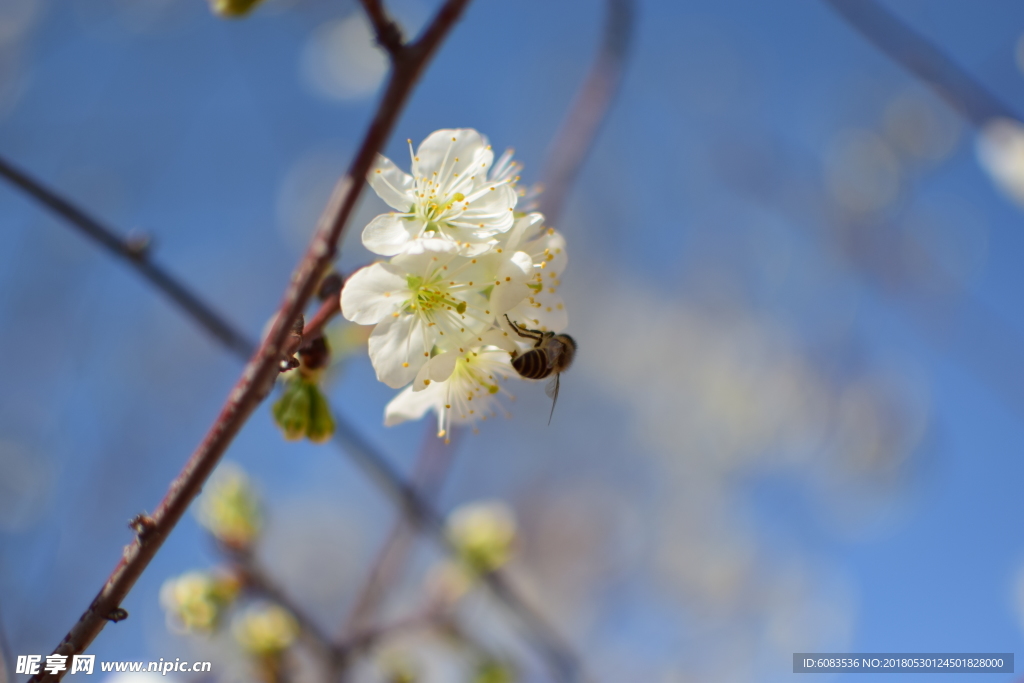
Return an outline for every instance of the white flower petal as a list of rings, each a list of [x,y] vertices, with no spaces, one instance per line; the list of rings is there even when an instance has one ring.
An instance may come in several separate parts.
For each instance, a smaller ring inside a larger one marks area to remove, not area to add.
[[[533,239],[544,219],[543,215],[539,213],[531,213],[525,216],[522,216],[516,219],[512,228],[502,236],[501,243],[503,248],[510,250],[517,250],[523,248],[520,246],[524,241]]]
[[[373,253],[386,256],[391,256],[401,253],[412,239],[417,235],[422,225],[420,221],[408,218],[401,214],[390,213],[378,215],[364,228],[362,235],[362,244]]]
[[[341,295],[341,306],[343,317],[359,324],[375,324],[399,309],[408,297],[407,281],[405,275],[397,268],[387,263],[378,263],[360,269],[346,280]]]
[[[450,221],[450,225],[461,228],[484,231],[494,234],[506,231],[512,227],[515,221],[514,210],[518,197],[512,187],[508,185],[488,185],[473,195],[467,198],[467,208],[455,219]]]
[[[488,331],[481,336],[481,340],[484,345],[495,346],[510,353],[519,351],[519,347],[513,338],[514,332],[506,331],[502,329],[493,329]],[[503,317],[500,322],[507,328],[509,327]]]
[[[462,354],[456,351],[448,351],[432,357],[419,371],[413,383],[413,391],[422,391],[433,383],[445,382],[451,375],[457,362]]]
[[[544,261],[545,278],[551,279],[551,273],[556,273],[556,278],[564,272],[568,264],[564,235],[550,228],[542,237],[529,243],[529,247],[525,246],[521,247],[533,256],[535,263],[539,265]]]
[[[532,295],[508,312],[508,316],[519,325],[543,331],[562,332],[568,325],[568,319],[564,304],[560,296],[546,289],[539,293]]]
[[[393,426],[408,420],[417,420],[421,418],[431,409],[439,410],[443,405],[444,395],[443,397],[444,385],[437,385],[425,391],[414,392],[412,386],[407,387],[394,398],[385,408],[385,426]]]
[[[533,260],[525,252],[516,252],[509,258],[504,260],[495,277],[496,283],[490,295],[491,311],[496,315],[500,315],[514,307],[526,298],[532,291],[526,283],[532,274],[533,268]]]
[[[367,180],[378,196],[394,209],[403,213],[410,212],[415,202],[414,181],[413,177],[400,170],[390,159],[378,153],[376,166],[367,173]]]
[[[482,179],[486,178],[486,174],[493,161],[493,154],[486,138],[473,129],[443,129],[434,132],[423,141],[417,150],[413,163],[413,175],[418,178],[424,177],[434,179],[442,183],[442,192],[446,193],[448,187],[469,176],[475,175]]]
[[[434,264],[440,262],[441,258],[448,259],[458,252],[458,246],[450,241],[436,238],[421,238],[409,243],[401,253],[391,260],[394,265],[410,275],[425,277]]]
[[[368,341],[368,349],[371,362],[377,374],[378,380],[393,388],[399,388],[413,380],[419,370],[428,359],[429,352],[433,345],[433,334],[416,316],[410,315],[386,316],[375,328]]]

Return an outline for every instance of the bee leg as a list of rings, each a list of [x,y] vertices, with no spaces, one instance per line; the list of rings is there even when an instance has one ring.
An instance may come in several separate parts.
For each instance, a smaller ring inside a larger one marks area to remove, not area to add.
[[[543,339],[543,335],[541,333],[532,331],[525,328],[521,327],[510,319],[506,313],[505,315],[506,319],[513,329],[519,336],[539,342]]]

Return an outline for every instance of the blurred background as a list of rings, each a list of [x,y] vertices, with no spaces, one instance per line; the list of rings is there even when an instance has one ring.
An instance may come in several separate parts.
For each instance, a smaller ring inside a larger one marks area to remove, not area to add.
[[[542,386],[518,384],[512,419],[487,423],[461,440],[438,504],[444,512],[470,500],[503,499],[517,515],[518,540],[509,575],[576,646],[598,681],[776,681],[790,678],[793,652],[1014,652],[1024,647],[1024,527],[1019,523],[1024,407],[1023,135],[1007,122],[982,135],[904,69],[887,59],[825,4],[803,0],[640,1],[625,80],[559,220],[571,257],[562,288],[579,351],[550,427]],[[245,21],[222,21],[200,0],[1,0],[0,5],[0,153],[125,233],[151,235],[156,258],[255,338],[274,310],[330,191],[362,137],[388,66],[352,0],[270,0]],[[0,380],[0,621],[9,654],[48,654],[88,604],[132,537],[126,520],[156,504],[217,413],[242,365],[137,275],[6,184],[0,184],[0,353],[7,358]],[[605,4],[579,1],[480,2],[472,3],[416,90],[384,152],[405,166],[405,144],[440,128],[474,127],[525,163],[524,183],[538,182],[547,151],[600,42]],[[266,525],[258,554],[271,574],[327,632],[337,631],[397,513],[360,468],[333,447],[285,442],[264,405],[233,444],[226,458],[244,468],[263,497]],[[217,681],[253,678],[229,635],[206,638],[169,630],[158,594],[167,579],[223,561],[194,515],[185,517],[124,603],[131,618],[108,626],[88,651],[101,660],[211,659]],[[882,3],[1013,108],[1024,113],[1024,5],[1008,0],[981,3],[889,0]],[[394,464],[411,471],[425,425],[381,426],[390,397],[361,350],[335,366],[328,389],[333,406]],[[520,680],[549,680],[493,602],[477,595],[460,604],[460,620],[515,660]],[[452,647],[421,633],[367,655],[359,680],[384,680],[374,660],[396,649],[435,681],[468,680]],[[423,542],[382,609],[396,618],[416,605],[439,554]],[[347,272],[373,260],[357,239],[362,226],[386,206],[368,192],[349,229],[339,267]],[[437,4],[426,0],[388,0],[409,33],[421,27]]]

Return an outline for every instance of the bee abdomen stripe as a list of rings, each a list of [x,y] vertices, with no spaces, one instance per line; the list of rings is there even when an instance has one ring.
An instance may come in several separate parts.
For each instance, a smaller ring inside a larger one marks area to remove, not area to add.
[[[531,379],[541,379],[549,375],[551,371],[547,363],[547,357],[545,353],[539,350],[533,349],[515,358],[512,363],[515,370],[522,376]]]

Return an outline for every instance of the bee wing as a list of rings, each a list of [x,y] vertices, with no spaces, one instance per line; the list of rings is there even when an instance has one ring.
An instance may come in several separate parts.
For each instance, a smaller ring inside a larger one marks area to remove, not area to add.
[[[563,354],[564,350],[564,346],[556,340],[557,341],[550,341],[546,346],[547,366],[548,370],[553,369]],[[551,395],[549,391],[549,396]]]
[[[549,382],[545,390],[548,397],[552,398],[552,406],[549,418],[549,426],[553,415],[554,409],[557,401],[560,385],[560,373],[556,373],[554,378]]]

